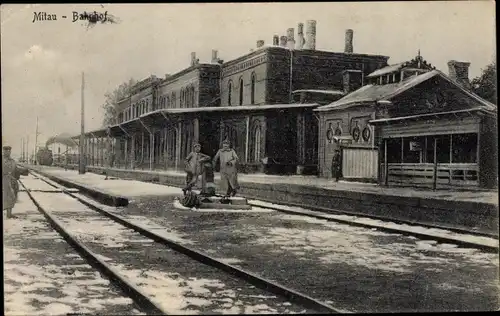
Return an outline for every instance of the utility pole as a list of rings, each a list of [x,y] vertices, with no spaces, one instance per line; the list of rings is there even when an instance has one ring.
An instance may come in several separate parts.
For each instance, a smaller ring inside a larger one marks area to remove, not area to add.
[[[26,159],[28,164],[30,163],[29,148],[29,134],[27,137],[26,152]]]
[[[20,160],[23,161],[24,151],[24,138],[21,138],[21,151]]]
[[[79,145],[79,174],[85,174],[85,146],[84,141],[85,143],[84,136],[84,72],[82,72],[81,94],[81,131]]]
[[[37,161],[37,154],[36,156],[37,150],[37,142],[39,133],[38,132],[38,117],[37,115],[36,122],[36,130],[35,137],[34,154],[35,164],[39,163]]]

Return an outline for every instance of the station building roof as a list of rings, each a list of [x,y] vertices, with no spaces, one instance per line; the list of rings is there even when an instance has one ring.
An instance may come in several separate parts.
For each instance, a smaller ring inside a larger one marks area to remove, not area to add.
[[[290,104],[275,104],[253,105],[218,107],[177,108],[164,109],[160,109],[150,112],[144,114],[139,117],[117,124],[108,127],[112,136],[125,135],[130,132],[147,131],[150,127],[159,126],[165,127],[165,121],[173,120],[186,115],[192,114],[194,115],[204,113],[231,113],[259,111],[269,111],[284,110],[303,109],[307,108],[314,109],[320,105],[317,103],[294,103]],[[97,137],[106,137],[108,129],[107,127],[85,133],[85,135]],[[80,135],[72,136],[73,139],[77,139]]]
[[[371,84],[363,86],[359,89],[332,103],[315,109],[314,111],[321,112],[344,109],[357,105],[374,103],[380,101],[386,101],[432,78],[439,77],[444,79],[477,101],[487,110],[496,112],[497,108],[495,105],[485,100],[473,93],[465,89],[451,79],[439,70],[433,70],[419,75],[410,77],[400,82],[378,85]]]

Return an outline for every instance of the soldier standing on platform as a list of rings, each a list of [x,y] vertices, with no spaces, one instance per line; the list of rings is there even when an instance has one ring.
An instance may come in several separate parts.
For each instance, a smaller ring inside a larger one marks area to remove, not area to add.
[[[185,195],[186,191],[190,191],[196,184],[198,180],[199,175],[201,175],[203,170],[203,166],[205,162],[210,160],[210,157],[200,152],[201,150],[201,144],[195,144],[192,152],[186,157],[185,162],[185,170],[187,174],[186,177],[186,186],[182,190]]]
[[[341,158],[340,151],[339,149],[335,149],[334,155],[332,161],[332,178],[334,178],[337,183],[341,175]]]
[[[2,166],[2,182],[3,198],[2,202],[3,206],[3,210],[7,210],[7,218],[13,218],[12,213],[12,209],[17,201],[17,198],[19,189],[19,185],[17,180],[20,178],[20,173],[14,159],[11,158],[11,146],[3,146]]]
[[[213,160],[213,166],[215,167],[216,163],[220,158],[220,172],[222,184],[222,189],[226,191],[226,196],[235,196],[239,187],[237,176],[237,164],[239,160],[238,156],[234,150],[230,148],[230,143],[227,139],[222,142],[223,147],[218,151]]]

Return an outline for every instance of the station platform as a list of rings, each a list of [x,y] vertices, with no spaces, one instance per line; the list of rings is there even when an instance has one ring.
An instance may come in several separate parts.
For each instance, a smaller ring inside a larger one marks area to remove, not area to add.
[[[341,181],[337,182],[312,176],[281,176],[257,174],[239,174],[239,182],[241,187],[239,194],[248,198],[274,203],[280,203],[320,209],[325,212],[339,210],[353,214],[378,216],[388,219],[410,221],[421,224],[431,224],[446,227],[455,227],[498,234],[498,191],[468,191],[436,190],[395,187],[384,187],[374,184],[346,182]],[[134,190],[135,185],[120,184],[116,181],[103,181],[105,169],[109,176],[125,180],[136,180],[161,184],[176,187],[185,186],[185,174],[180,172],[159,170],[133,170],[87,166],[88,173],[80,175],[74,170],[77,166],[69,166],[68,171],[58,167],[33,166],[37,169],[51,175],[80,183],[104,190],[113,191],[118,195],[135,196],[142,194],[161,194],[161,190],[156,187],[148,189],[142,185]],[[215,174],[216,186],[220,184],[220,176]],[[172,194],[171,190],[164,187],[168,194]]]

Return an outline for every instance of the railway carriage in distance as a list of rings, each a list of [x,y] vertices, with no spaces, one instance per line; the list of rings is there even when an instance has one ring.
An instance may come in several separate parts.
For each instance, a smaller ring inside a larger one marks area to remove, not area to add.
[[[53,161],[53,157],[52,150],[49,149],[45,147],[43,147],[39,149],[36,155],[36,160],[39,165],[43,165],[48,166],[52,165]]]

